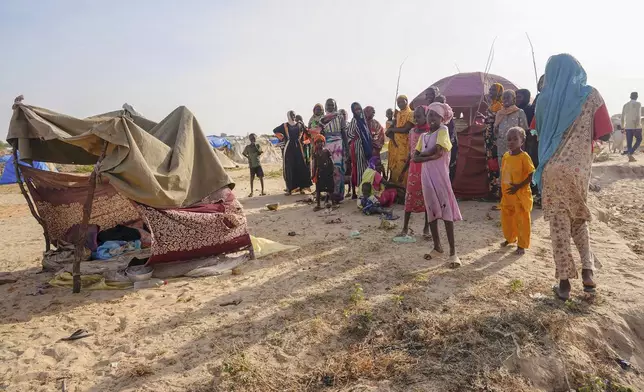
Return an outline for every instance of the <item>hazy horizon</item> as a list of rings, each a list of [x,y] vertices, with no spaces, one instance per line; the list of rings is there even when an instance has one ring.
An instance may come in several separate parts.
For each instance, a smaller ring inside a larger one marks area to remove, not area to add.
[[[492,72],[536,93],[535,78],[530,49],[525,33],[531,34],[539,76],[549,56],[566,51],[578,58],[588,73],[588,83],[597,88],[603,96],[611,114],[621,113],[622,104],[626,103],[632,90],[644,94],[644,52],[639,46],[641,33],[617,29],[633,17],[638,27],[644,14],[644,1],[613,1],[607,8],[576,0],[563,2],[549,0],[528,4],[495,0],[448,2],[412,0],[396,2],[376,0],[370,2],[329,0],[323,4],[306,1],[285,0],[278,3],[244,0],[235,2],[191,0],[183,2],[142,0],[135,2],[111,1],[109,6],[76,0],[43,0],[37,4],[11,0],[0,3],[0,40],[6,56],[0,67],[0,138],[5,139],[14,97],[24,93],[26,103],[81,118],[118,109],[126,102],[147,117],[158,122],[178,106],[184,105],[194,112],[206,134],[245,135],[250,132],[267,133],[286,120],[286,111],[293,109],[307,121],[314,105],[332,96],[346,110],[353,101],[376,107],[378,120],[383,120],[385,109],[393,106],[399,63],[408,56],[401,78],[400,91],[412,98],[436,81],[457,72],[483,71],[493,39],[497,36]]]

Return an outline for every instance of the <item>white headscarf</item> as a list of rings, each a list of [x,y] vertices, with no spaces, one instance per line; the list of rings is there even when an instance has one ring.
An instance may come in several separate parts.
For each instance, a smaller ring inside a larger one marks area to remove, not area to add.
[[[429,115],[429,111],[433,111],[437,113],[441,116],[442,120],[442,124],[446,124],[450,122],[453,117],[453,112],[450,106],[444,103],[437,102],[433,102],[428,106],[427,115]]]
[[[295,119],[296,115],[294,111],[292,110],[291,110],[287,112],[287,121],[290,126],[292,126],[296,125],[296,121]]]

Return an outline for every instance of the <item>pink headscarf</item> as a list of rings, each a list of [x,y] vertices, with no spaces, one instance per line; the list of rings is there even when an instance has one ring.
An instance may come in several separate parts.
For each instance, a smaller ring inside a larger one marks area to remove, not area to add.
[[[447,104],[438,102],[433,102],[428,106],[427,113],[428,115],[430,110],[435,112],[439,114],[442,118],[442,124],[446,124],[450,122],[453,117],[453,111],[451,107]]]

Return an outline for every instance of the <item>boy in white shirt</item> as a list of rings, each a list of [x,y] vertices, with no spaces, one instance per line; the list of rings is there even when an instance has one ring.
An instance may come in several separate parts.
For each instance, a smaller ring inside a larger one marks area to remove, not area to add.
[[[641,107],[641,103],[638,102],[638,92],[633,92],[630,97],[632,99],[624,105],[622,113],[621,124],[622,128],[626,131],[627,151],[630,163],[636,160],[633,155],[638,149],[642,141]],[[635,143],[633,146],[633,138],[635,138]]]

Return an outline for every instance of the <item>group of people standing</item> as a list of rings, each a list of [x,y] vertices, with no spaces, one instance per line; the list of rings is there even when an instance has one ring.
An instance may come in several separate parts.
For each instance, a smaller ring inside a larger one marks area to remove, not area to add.
[[[520,255],[529,245],[533,195],[540,195],[544,219],[550,223],[556,277],[560,283],[552,288],[557,296],[564,300],[569,298],[571,287],[569,280],[579,277],[570,249],[570,239],[574,241],[581,257],[583,291],[594,292],[594,255],[590,248],[588,224],[591,214],[587,204],[587,195],[593,158],[592,149],[595,140],[609,140],[613,127],[601,94],[586,84],[586,73],[577,60],[569,54],[551,56],[538,85],[539,93],[531,104],[529,90],[505,91],[499,83],[489,89],[489,108],[484,120],[490,195],[500,201],[505,246],[517,242]],[[288,194],[306,189],[317,182],[319,208],[320,192],[327,192],[333,204],[345,198],[345,181],[349,182],[354,198],[359,193],[364,202],[389,206],[404,193],[405,221],[401,238],[408,235],[411,213],[423,213],[425,218],[425,235],[433,239],[434,247],[424,258],[431,259],[443,254],[437,223],[439,219],[444,221],[450,248],[450,264],[454,267],[461,265],[455,251],[454,222],[462,219],[451,185],[450,172],[455,138],[451,108],[433,87],[427,94],[428,105],[411,108],[405,95],[398,96],[396,112],[388,109],[386,126],[382,127],[375,118],[375,109],[355,103],[351,105],[352,120],[338,108],[334,99],[328,99],[324,108],[317,104],[308,126],[296,119],[295,113],[288,112],[288,122],[276,128],[273,132],[286,142],[284,153],[284,168]],[[386,134],[389,138],[389,164],[386,173],[379,156]],[[312,145],[312,152],[307,155],[306,150]]]
[[[531,126],[534,116],[538,94],[530,104],[531,93],[528,89],[512,90],[507,90],[499,83],[494,83],[489,90],[489,100],[487,113],[484,120],[484,133],[489,185],[489,198],[493,200],[502,200],[500,171],[504,154],[508,151],[507,140],[508,131],[515,126],[523,129],[525,133],[525,142],[524,149],[532,160],[534,165],[538,165],[538,139],[536,133],[530,131],[536,127]],[[532,192],[535,197],[535,202],[540,205],[538,188],[533,185]],[[538,84],[538,91],[540,91],[543,84],[543,75]]]
[[[357,190],[362,181],[362,176],[372,157],[379,157],[385,140],[384,128],[375,118],[375,109],[370,106],[364,108],[355,101],[351,106],[352,119],[348,118],[346,111],[339,109],[334,99],[328,99],[324,106],[318,104],[314,106],[313,113],[307,125],[292,111],[287,112],[288,121],[273,130],[274,134],[285,143],[283,155],[284,177],[287,195],[299,192],[303,193],[310,189],[313,182],[317,183],[320,177],[326,188],[333,188],[327,192],[331,203],[338,203],[345,198],[345,184],[349,185],[348,197],[357,198]],[[326,171],[328,161],[333,163],[333,167]],[[321,149],[325,149],[329,153],[322,156]],[[332,186],[327,182],[332,177]]]

